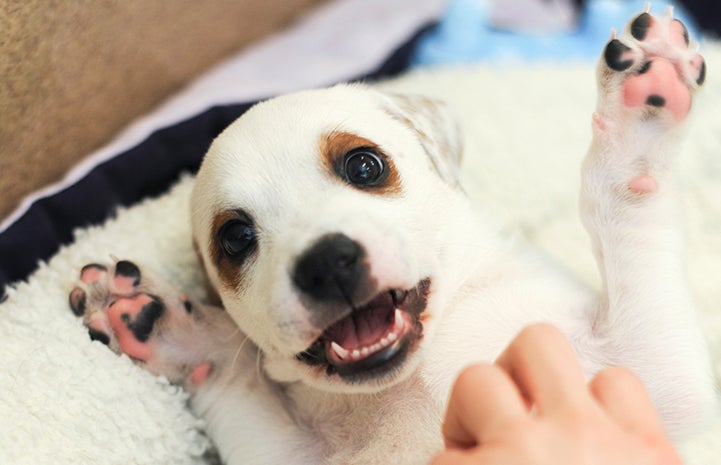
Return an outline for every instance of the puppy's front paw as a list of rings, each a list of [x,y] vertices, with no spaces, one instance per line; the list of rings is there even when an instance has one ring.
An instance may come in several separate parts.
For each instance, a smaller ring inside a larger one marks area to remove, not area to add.
[[[611,40],[605,48],[599,71],[599,84],[602,102],[597,121],[602,123],[604,119],[611,119],[623,116],[649,119],[668,116],[673,121],[682,121],[689,112],[693,91],[704,83],[706,69],[703,57],[697,53],[698,44],[690,44],[688,30],[680,20],[672,18],[670,8],[664,17],[657,17],[647,12],[642,13],[631,21],[622,35]]]
[[[221,335],[228,338],[227,342],[232,342],[236,333],[235,326],[222,310],[201,305],[175,289],[147,270],[143,270],[132,261],[122,260],[112,264],[88,264],[81,269],[79,282],[71,292],[69,298],[70,307],[75,314],[82,317],[91,338],[105,344],[116,353],[124,353],[153,373],[166,376],[171,382],[184,384],[192,388],[203,383],[211,374],[215,365],[222,362],[218,357],[223,351],[214,352],[213,345],[217,341],[212,338]],[[208,331],[216,331],[215,335],[208,335]]]
[[[605,49],[598,68],[599,90],[598,108],[593,116],[595,141],[589,159],[602,159],[607,183],[621,182],[620,192],[644,195],[658,191],[658,172],[667,169],[669,159],[676,155],[677,128],[688,115],[694,93],[704,83],[706,71],[704,59],[697,51],[698,45],[690,43],[687,29],[681,21],[673,18],[670,8],[664,17],[658,17],[646,12],[635,17],[619,37],[614,36]],[[607,177],[618,176],[616,180]]]

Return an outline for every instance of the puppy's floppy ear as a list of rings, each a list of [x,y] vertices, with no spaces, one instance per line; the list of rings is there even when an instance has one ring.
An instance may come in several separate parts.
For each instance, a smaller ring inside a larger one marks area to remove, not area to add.
[[[459,182],[460,168],[463,149],[462,130],[448,105],[441,101],[418,95],[408,95],[385,93],[388,101],[386,111],[395,119],[409,126],[416,134],[432,165],[440,177],[451,185],[457,186]]]

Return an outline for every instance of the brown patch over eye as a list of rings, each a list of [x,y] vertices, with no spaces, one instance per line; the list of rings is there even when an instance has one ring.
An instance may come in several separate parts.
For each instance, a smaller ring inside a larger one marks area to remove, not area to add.
[[[215,215],[212,225],[210,251],[210,255],[218,270],[220,279],[224,286],[230,289],[240,289],[243,285],[243,274],[242,269],[248,260],[256,249],[256,241],[254,225],[251,218],[245,212],[234,210],[228,210]]]
[[[400,178],[391,159],[382,151],[378,145],[367,139],[352,133],[341,131],[334,131],[321,136],[319,143],[319,152],[321,159],[321,163],[333,177],[340,178],[353,187],[361,190],[384,195],[398,195],[402,191]]]

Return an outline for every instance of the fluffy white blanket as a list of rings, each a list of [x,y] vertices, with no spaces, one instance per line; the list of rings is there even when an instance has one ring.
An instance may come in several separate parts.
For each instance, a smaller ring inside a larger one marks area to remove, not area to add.
[[[68,308],[67,295],[83,263],[107,259],[110,254],[133,259],[162,273],[169,281],[201,297],[200,275],[190,243],[188,198],[193,179],[188,175],[164,196],[118,212],[116,218],[99,227],[78,231],[75,243],[63,249],[26,282],[9,291],[9,298],[0,308],[0,463],[107,464],[204,464],[203,453],[209,443],[202,433],[202,424],[185,409],[186,394],[133,365],[127,357],[114,356],[104,345],[89,340],[86,330]],[[599,281],[586,236],[576,216],[580,164],[590,138],[590,116],[595,103],[594,70],[590,64],[527,67],[481,67],[436,71],[416,72],[380,86],[389,89],[433,95],[450,101],[456,108],[466,130],[465,187],[478,206],[493,213],[505,225],[508,233],[544,249],[594,286]],[[688,270],[717,379],[721,378],[721,179],[721,73],[716,72],[721,61],[721,44],[704,44],[710,75],[694,106],[685,149],[677,168],[686,189],[685,201],[688,236]],[[721,453],[721,426],[717,424],[679,443],[688,464],[717,464]]]

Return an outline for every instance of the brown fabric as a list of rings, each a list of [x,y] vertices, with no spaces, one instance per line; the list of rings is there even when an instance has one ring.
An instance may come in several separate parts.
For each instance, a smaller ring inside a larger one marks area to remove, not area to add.
[[[25,194],[56,180],[81,157],[108,141],[110,137],[135,117],[149,110],[200,72],[250,41],[286,25],[301,12],[324,0],[176,0],[170,1],[118,0],[0,0],[0,219],[6,216]]]

